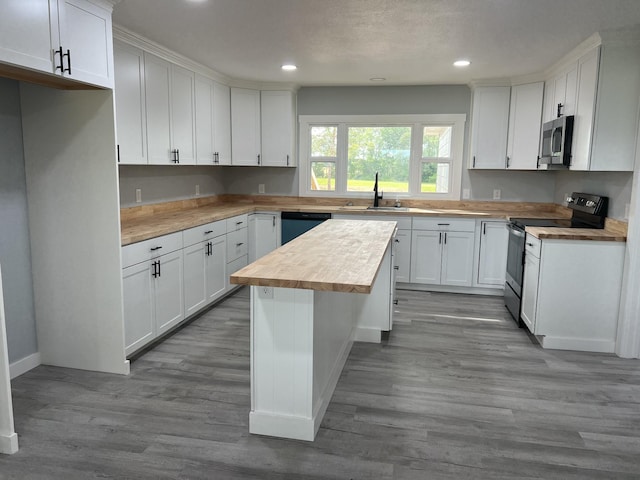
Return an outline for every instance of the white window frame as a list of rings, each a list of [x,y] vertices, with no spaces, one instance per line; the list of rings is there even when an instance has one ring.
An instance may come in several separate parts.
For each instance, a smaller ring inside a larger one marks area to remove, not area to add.
[[[299,115],[299,196],[320,197],[370,198],[374,194],[365,192],[347,192],[347,128],[353,126],[412,126],[412,140],[409,170],[409,193],[391,192],[387,194],[395,198],[414,198],[448,200],[460,200],[463,163],[464,135],[466,114],[426,114],[424,115]],[[422,164],[430,159],[422,159],[422,136],[424,126],[452,126],[450,176],[450,187],[448,193],[420,192]],[[310,128],[319,125],[338,125],[338,143],[337,147],[335,191],[310,190],[311,141]]]

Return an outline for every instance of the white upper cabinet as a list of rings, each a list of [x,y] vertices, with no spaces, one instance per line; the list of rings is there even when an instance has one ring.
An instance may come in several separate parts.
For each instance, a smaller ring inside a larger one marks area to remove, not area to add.
[[[171,143],[175,163],[190,165],[196,164],[195,147],[195,73],[173,64],[171,64],[171,88],[170,92],[171,104]]]
[[[70,79],[90,84],[109,88],[113,87],[113,65],[111,12],[85,0],[3,0],[0,4],[0,61],[48,73],[60,75]]]
[[[546,82],[545,89],[544,105],[543,122],[547,122],[563,115],[574,115],[576,107],[577,87],[577,72],[578,66],[575,61],[567,66],[559,73]]]
[[[261,162],[262,166],[291,166],[295,164],[294,154],[295,148],[294,136],[295,128],[295,105],[294,94],[289,91],[261,91],[261,151],[262,155]]]
[[[236,88],[231,88],[231,123],[232,145],[232,164],[237,165],[258,166],[261,164],[260,101],[260,92],[256,90]]]
[[[144,52],[145,68],[145,85],[148,158],[148,164],[175,164],[171,144],[170,134],[171,126],[170,114],[171,110],[170,87],[171,68],[169,63],[155,56]]]
[[[511,88],[511,93],[507,149],[507,168],[515,170],[529,170],[536,169],[539,149],[542,113],[544,82],[535,83],[515,86]]]
[[[144,83],[144,58],[142,50],[116,41],[114,48],[115,80],[114,90],[116,107],[117,148],[118,161],[122,164],[147,164],[146,139],[146,117]]]
[[[207,78],[200,76],[196,76],[195,92],[196,98],[195,106],[196,118],[196,137],[197,165],[229,165],[231,161],[230,154],[230,98],[229,87],[218,84]]]
[[[574,129],[572,170],[611,171],[633,171],[638,127],[638,111],[640,95],[640,40],[636,38],[625,40],[621,39],[603,40],[602,45],[585,54],[579,61],[578,80],[578,96]]]
[[[145,81],[148,163],[153,164],[183,164],[190,165],[195,164],[195,114],[194,110],[195,94],[195,73],[144,52],[145,68]]]
[[[213,87],[214,94],[213,99],[213,116],[214,142],[216,157],[216,164],[223,165],[231,165],[231,114],[230,87],[214,82]]]
[[[510,87],[479,87],[474,90],[473,97],[471,153],[471,161],[470,168],[479,169],[504,169],[506,165],[507,136],[509,121]]]

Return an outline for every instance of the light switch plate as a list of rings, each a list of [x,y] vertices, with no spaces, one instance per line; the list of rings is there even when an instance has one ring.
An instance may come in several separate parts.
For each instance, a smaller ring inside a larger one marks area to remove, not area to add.
[[[263,194],[265,193],[265,184],[259,184],[258,187],[258,193]]]
[[[142,200],[141,195],[141,190],[142,189],[138,188],[135,190],[136,202],[137,203],[141,203]]]
[[[195,187],[195,194],[196,196],[200,195],[200,188],[199,184],[196,184]]]
[[[260,298],[267,299],[272,299],[273,297],[273,287],[261,286],[259,288],[258,286],[258,291]]]

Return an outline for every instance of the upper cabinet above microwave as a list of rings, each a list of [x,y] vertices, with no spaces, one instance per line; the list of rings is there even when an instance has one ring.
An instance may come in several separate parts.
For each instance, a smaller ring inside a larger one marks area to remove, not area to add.
[[[477,87],[473,91],[471,153],[469,168],[474,169],[536,170],[540,135],[544,83],[539,82],[510,87],[506,86]]]
[[[73,85],[68,81],[75,81],[102,87],[113,88],[113,81],[111,3],[98,0],[91,2],[84,0],[1,0],[0,5],[0,65],[0,70],[15,78],[31,79],[29,71],[41,72],[50,76],[49,83],[56,84],[56,78],[65,81],[67,86]],[[32,74],[35,80],[46,83],[46,75]]]
[[[557,117],[559,109],[562,115],[574,115],[574,123],[570,169],[588,171],[633,171],[638,125],[638,103],[640,95],[640,38],[638,33],[634,34],[627,32],[622,38],[618,33],[615,37],[595,35],[587,41],[586,45],[567,55],[568,61],[561,63],[549,80],[545,84],[545,101],[543,118],[548,121]]]

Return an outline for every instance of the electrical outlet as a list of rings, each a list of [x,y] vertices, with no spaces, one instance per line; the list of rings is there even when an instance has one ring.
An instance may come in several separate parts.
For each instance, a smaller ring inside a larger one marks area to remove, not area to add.
[[[501,198],[501,190],[499,189],[494,189],[493,192],[493,199],[496,200],[500,200]]]
[[[258,187],[258,193],[263,194],[265,193],[265,184],[259,184]]]
[[[261,286],[258,290],[260,298],[272,299],[273,297],[273,287]]]
[[[465,199],[470,199],[470,189],[463,189],[462,198]]]
[[[141,203],[142,199],[141,193],[141,189],[139,188],[138,187],[135,191],[136,201],[136,203]]]
[[[199,184],[196,184],[195,187],[195,194],[196,196],[200,195],[200,188]]]

